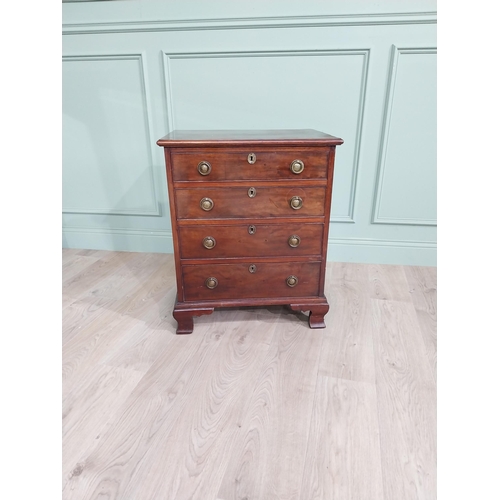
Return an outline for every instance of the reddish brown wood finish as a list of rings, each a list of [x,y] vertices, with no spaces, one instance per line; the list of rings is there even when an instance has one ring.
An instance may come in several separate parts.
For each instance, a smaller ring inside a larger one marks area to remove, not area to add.
[[[193,332],[194,324],[193,317],[203,315],[207,315],[213,313],[214,308],[208,308],[200,307],[189,309],[183,309],[176,306],[173,312],[174,320],[175,318],[178,323],[176,334],[189,334]]]
[[[304,303],[305,304],[299,304],[293,303],[289,306],[291,310],[298,311],[309,311],[309,322],[310,328],[314,329],[319,328],[325,328],[324,316],[329,312],[329,306],[325,298],[324,303],[321,303],[312,305]]]
[[[231,180],[264,180],[279,179],[288,180],[300,183],[304,179],[327,179],[327,163],[329,148],[299,148],[295,147],[283,150],[258,148],[249,152],[248,148],[233,150],[196,149],[173,151],[172,160],[173,177],[175,181],[194,181],[205,182]],[[304,170],[298,174],[293,173],[290,168],[291,163],[299,158],[304,164]],[[211,171],[206,175],[202,175],[198,170],[198,166],[202,161],[210,163]],[[256,158],[254,165],[248,162],[248,154],[254,154]]]
[[[335,146],[343,144],[343,139],[311,129],[292,129],[288,130],[175,130],[156,142],[161,147],[179,148],[202,147],[210,148],[215,147],[239,147],[243,146],[264,147],[268,146],[287,147],[299,146],[304,147]]]
[[[315,256],[320,259],[322,252],[323,224],[306,224],[296,223],[264,224],[257,220],[252,220],[249,224],[228,225],[179,226],[180,252],[181,259],[201,259],[276,256]],[[203,244],[203,240],[208,237],[215,239],[215,246],[207,249]],[[290,246],[289,239],[293,236],[297,236],[301,239],[297,247]]]
[[[215,308],[282,304],[298,311],[309,311],[310,328],[323,328],[325,315],[329,308],[324,292],[324,281],[335,150],[343,140],[314,130],[293,131],[175,131],[157,142],[164,147],[170,203],[178,292],[173,314],[178,323],[177,333],[191,333],[193,329],[193,316],[212,313]],[[290,171],[290,163],[298,158],[306,165],[302,173],[296,175]],[[198,163],[207,160],[211,166],[210,175],[202,176],[198,171]],[[204,211],[200,206],[201,198],[211,198],[215,204],[212,210]],[[302,208],[296,211],[289,206],[292,195],[302,198]],[[205,236],[215,237],[216,246],[209,250],[202,245]],[[289,247],[288,238],[297,234],[301,240],[297,248]],[[217,278],[217,286],[211,290],[205,285],[208,277]],[[299,279],[295,287],[287,286],[287,278],[292,275]],[[256,155],[255,163],[248,163],[249,153]],[[247,195],[250,188],[255,188],[255,197]],[[255,226],[254,235],[247,232],[250,225]]]
[[[295,297],[318,296],[319,280],[321,262],[290,262],[274,263],[260,262],[256,264],[250,261],[228,264],[212,263],[193,265],[183,265],[184,295],[184,301],[227,299],[237,297],[243,299],[259,298],[265,294],[266,297]],[[206,287],[205,281],[211,277],[216,278],[219,283],[213,290]],[[286,279],[291,276],[296,276],[298,283],[293,287],[287,286]],[[250,266],[255,266],[255,272],[250,272]]]
[[[327,189],[325,199],[325,219],[323,237],[323,241],[322,262],[320,276],[320,285],[319,289],[321,295],[324,295],[324,290],[326,269],[326,265],[328,245],[329,223],[333,188],[334,166],[336,148],[332,146],[328,162],[328,172]],[[328,308],[325,313],[328,312]]]
[[[324,216],[326,186],[317,188],[296,186],[276,187],[267,186],[261,182],[249,182],[244,185],[239,184],[222,188],[215,188],[208,186],[190,189],[176,189],[176,199],[178,218],[203,220],[231,218],[247,218],[291,217],[304,216]],[[200,203],[203,198],[210,198],[213,202],[213,208],[209,211],[202,210]],[[301,197],[303,203],[301,208],[296,210],[291,208],[290,201],[295,196]],[[252,199],[247,195],[250,188],[255,188],[256,194]]]

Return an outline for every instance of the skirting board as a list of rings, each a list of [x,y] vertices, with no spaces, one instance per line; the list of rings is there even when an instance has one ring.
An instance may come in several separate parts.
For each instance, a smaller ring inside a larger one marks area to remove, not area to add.
[[[437,266],[437,246],[435,242],[404,241],[393,241],[369,239],[340,239],[330,238],[328,244],[328,261],[404,265],[429,266]],[[173,253],[172,235],[170,230],[161,230],[103,229],[72,227],[63,229],[63,248],[76,248],[121,251],[161,253]]]
[[[430,266],[435,267],[437,264],[437,244],[433,242],[405,241],[394,241],[370,239],[336,239],[330,238],[328,244],[328,261],[385,264],[401,265]]]
[[[62,244],[63,248],[75,248],[118,251],[160,253],[173,253],[173,242],[171,230],[108,229],[75,227],[67,228],[63,228],[63,240]]]

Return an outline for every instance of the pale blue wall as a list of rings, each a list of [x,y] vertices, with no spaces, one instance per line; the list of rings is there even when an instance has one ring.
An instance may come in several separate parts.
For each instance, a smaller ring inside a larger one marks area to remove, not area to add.
[[[284,0],[248,2],[191,0],[186,2],[125,1],[63,3],[63,246],[70,247],[159,252],[173,251],[162,149],[155,145],[156,140],[173,129],[232,129],[313,128],[341,137],[346,141],[337,151],[329,246],[329,260],[422,265],[436,265],[436,7],[435,1],[362,1]]]

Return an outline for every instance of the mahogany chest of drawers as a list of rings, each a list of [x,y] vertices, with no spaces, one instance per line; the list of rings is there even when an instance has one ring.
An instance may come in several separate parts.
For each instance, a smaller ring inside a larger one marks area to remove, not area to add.
[[[178,323],[177,334],[193,332],[193,317],[212,313],[216,307],[286,305],[294,310],[309,311],[310,328],[325,328],[324,317],[329,308],[324,292],[326,257],[334,167],[335,149],[344,140],[313,130],[238,131],[179,131],[171,133],[158,141],[158,145],[164,148],[176,267],[177,300],[172,314]]]

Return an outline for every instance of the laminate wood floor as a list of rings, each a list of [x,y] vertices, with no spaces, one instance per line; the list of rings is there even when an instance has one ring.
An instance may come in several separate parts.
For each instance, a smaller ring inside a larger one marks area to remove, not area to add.
[[[306,316],[281,307],[224,309],[196,318],[193,335],[175,336],[176,321],[170,316],[175,298],[175,269],[172,255],[65,249],[63,255],[63,500],[314,500],[428,500],[436,498],[436,268],[335,263],[327,265],[326,294],[331,306],[324,330],[309,330]]]

